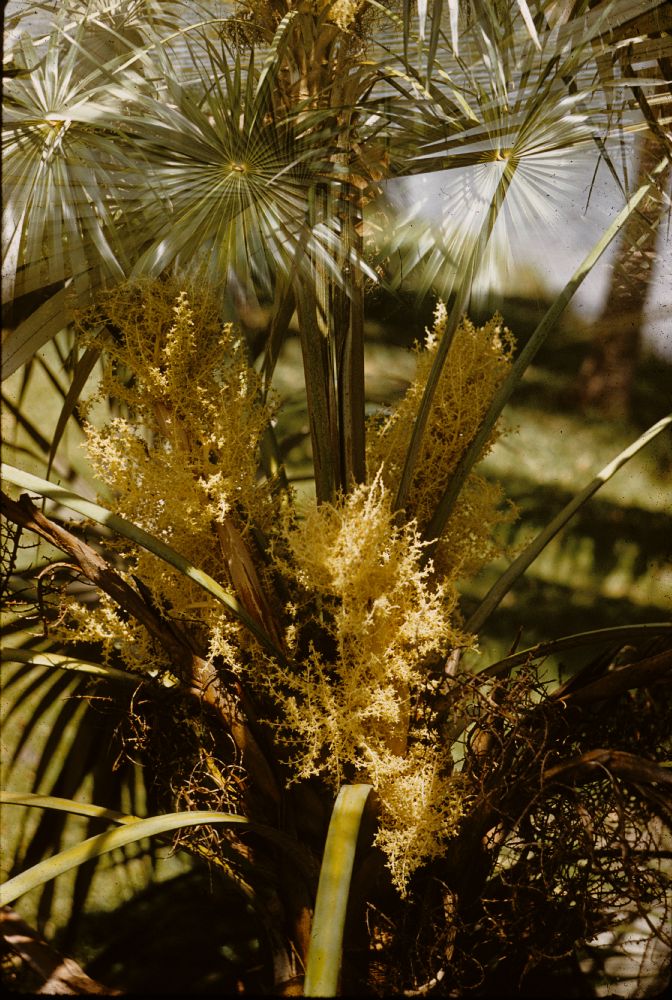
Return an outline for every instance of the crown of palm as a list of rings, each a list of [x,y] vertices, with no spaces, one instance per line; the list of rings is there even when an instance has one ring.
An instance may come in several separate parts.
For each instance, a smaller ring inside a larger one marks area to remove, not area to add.
[[[418,21],[373,2],[365,6],[379,17],[365,47],[352,42],[355,22],[340,30],[329,5],[275,4],[260,27],[262,42],[243,50],[256,12],[251,7],[246,20],[221,18],[221,3],[204,18],[205,4],[158,15],[151,5],[89,4],[84,19],[63,5],[41,45],[17,34],[9,57],[25,74],[7,81],[3,147],[7,196],[3,216],[5,296],[10,300],[52,285],[53,298],[11,335],[6,360],[12,370],[60,326],[65,298],[60,284],[67,283],[81,304],[102,284],[129,274],[155,273],[205,257],[222,284],[232,272],[246,288],[271,292],[278,275],[312,274],[316,264],[336,283],[343,281],[345,259],[361,265],[351,234],[367,204],[385,210],[378,259],[399,262],[398,274],[419,270],[419,289],[449,293],[459,272],[473,279],[479,268],[492,268],[506,256],[507,233],[522,217],[535,217],[550,204],[548,178],[562,173],[568,150],[599,141],[636,126],[624,91],[634,80],[620,64],[616,74],[612,38],[641,28],[621,6],[605,3],[582,15],[542,2],[531,6],[519,0],[517,11],[480,1],[469,16],[451,3],[418,3]],[[383,179],[461,168],[430,225],[415,211],[398,214],[381,196]],[[619,76],[618,102],[604,87]],[[376,215],[367,231],[376,240]],[[661,4],[644,4],[651,17]]]

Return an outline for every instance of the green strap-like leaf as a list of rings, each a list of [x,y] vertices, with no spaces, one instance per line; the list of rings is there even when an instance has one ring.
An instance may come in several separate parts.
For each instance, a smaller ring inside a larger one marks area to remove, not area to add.
[[[531,362],[573,296],[612,241],[621,230],[655,183],[655,179],[667,166],[669,159],[666,155],[651,173],[651,180],[642,185],[599,239],[550,307],[516,360],[508,376],[496,393],[479,429],[457,466],[430,522],[425,531],[425,537],[433,543],[443,532],[464,484],[474,465],[478,460],[495,424]]]
[[[11,375],[30,359],[43,345],[67,325],[66,308],[67,291],[62,287],[34,311],[31,315],[8,334],[3,344],[2,373],[3,381]]]
[[[100,350],[96,347],[88,347],[82,356],[77,362],[72,373],[72,379],[59,414],[57,423],[52,435],[49,450],[49,456],[46,474],[49,475],[61,440],[69,420],[74,412],[87,381],[100,355]]]
[[[499,676],[507,673],[517,666],[564,650],[579,648],[589,645],[600,644],[608,645],[628,639],[645,639],[661,635],[672,635],[672,623],[664,623],[658,622],[617,626],[592,630],[538,643],[531,647],[521,650],[491,664],[476,672],[479,677]]]
[[[88,674],[111,680],[122,681],[126,683],[138,684],[147,679],[131,672],[108,666],[104,664],[83,660],[77,657],[50,652],[44,652],[25,649],[6,647],[0,651],[0,663],[22,662],[37,666]]]
[[[0,804],[44,808],[107,821],[125,825],[131,824],[148,823],[147,819],[90,803],[41,793],[0,791]],[[287,860],[293,863],[310,885],[317,881],[317,867],[293,837],[271,826],[231,814],[204,812],[166,814],[150,818],[160,820],[168,816],[178,817],[209,816],[222,816],[217,822],[224,822],[229,818],[231,822],[244,824],[247,830],[267,839],[280,848]],[[175,824],[167,829],[175,829],[180,824]],[[161,835],[163,829],[155,832]],[[142,836],[152,836],[151,832]]]
[[[173,566],[217,599],[251,631],[268,652],[281,661],[285,660],[283,655],[260,625],[251,617],[234,596],[202,570],[197,568],[173,548],[127,520],[99,505],[80,496],[72,491],[3,463],[0,469],[2,479],[53,501],[101,524],[141,546]]]
[[[4,883],[0,888],[0,906],[8,905],[27,892],[86,862],[91,859],[151,836],[159,835],[181,828],[209,824],[246,824],[247,820],[239,815],[204,811],[195,811],[187,813],[181,812],[156,816],[134,822],[126,821],[122,827],[89,838],[30,868]]]
[[[335,803],[328,832],[319,880],[304,986],[304,996],[335,996],[337,992],[346,911],[358,834],[364,808],[372,786],[367,783],[341,787]]]
[[[645,432],[634,442],[620,453],[591,480],[533,540],[515,560],[493,586],[465,625],[466,632],[477,633],[505,595],[556,534],[563,528],[581,506],[631,458],[655,437],[672,424],[672,413],[659,421]]]
[[[517,0],[517,4],[519,8],[527,30],[537,49],[541,48],[538,36],[534,22],[526,0]]]
[[[476,272],[492,234],[517,169],[517,163],[513,158],[505,167],[488,206],[486,216],[464,266],[443,334],[439,342],[423,392],[416,416],[400,479],[394,506],[398,512],[405,507],[412,485],[414,473],[422,451],[425,430],[433,404],[435,395],[458,327],[469,301]]]
[[[65,812],[90,818],[102,819],[107,821],[125,825],[133,823],[142,822],[142,817],[126,814],[90,803],[80,802],[70,799],[38,793],[18,793],[7,791],[0,791],[0,804],[5,805],[17,805],[44,808]]]

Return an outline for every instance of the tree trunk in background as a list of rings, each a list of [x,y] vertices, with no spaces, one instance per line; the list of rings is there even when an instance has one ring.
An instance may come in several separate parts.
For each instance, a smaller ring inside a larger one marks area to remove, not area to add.
[[[596,324],[593,342],[579,372],[578,396],[581,406],[594,408],[610,419],[628,418],[631,409],[633,383],[640,353],[642,326],[645,304],[652,276],[658,230],[657,223],[664,208],[664,199],[655,189],[642,203],[623,230],[604,309]],[[647,131],[639,138],[637,176],[633,191],[639,187],[664,154],[665,146],[653,131]],[[665,190],[670,177],[670,165],[659,178],[660,189]]]

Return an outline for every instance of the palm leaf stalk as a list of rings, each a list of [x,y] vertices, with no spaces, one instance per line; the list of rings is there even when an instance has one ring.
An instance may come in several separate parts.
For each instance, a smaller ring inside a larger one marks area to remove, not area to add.
[[[146,548],[196,582],[223,603],[228,610],[241,620],[269,650],[271,655],[282,658],[282,654],[260,626],[240,604],[232,594],[226,592],[218,583],[160,540],[151,536],[142,529],[116,514],[62,487],[2,463],[1,472],[2,478],[13,485],[27,489],[100,523]]]
[[[490,590],[466,624],[467,630],[477,633],[481,631],[485,623],[505,595],[522,575],[545,547],[571,519],[582,505],[588,500],[633,456],[672,424],[672,414],[657,422],[599,472],[539,534],[512,563],[507,570]]]

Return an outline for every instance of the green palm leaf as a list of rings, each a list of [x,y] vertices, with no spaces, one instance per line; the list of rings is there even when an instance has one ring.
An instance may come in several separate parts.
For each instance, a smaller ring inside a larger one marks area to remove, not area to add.
[[[480,632],[488,618],[511,588],[548,544],[586,502],[628,461],[659,434],[672,425],[672,414],[663,418],[637,438],[633,443],[619,454],[593,478],[525,548],[488,592],[476,610],[465,624],[467,631]]]
[[[504,54],[491,42],[482,42],[466,65],[450,75],[441,71],[441,63],[452,64],[447,52],[437,54],[437,70],[423,100],[417,100],[417,89],[411,82],[418,73],[408,66],[406,77],[395,76],[395,85],[404,97],[396,102],[393,118],[410,122],[403,131],[398,127],[399,153],[403,151],[405,138],[411,143],[407,153],[394,168],[396,173],[428,175],[441,170],[441,195],[432,194],[431,214],[416,186],[412,200],[396,221],[392,209],[387,216],[387,235],[380,252],[399,262],[389,278],[395,283],[413,278],[421,296],[431,288],[445,299],[456,290],[468,260],[474,257],[473,277],[477,282],[499,270],[507,257],[509,237],[532,220],[541,230],[551,217],[554,206],[553,193],[560,197],[570,181],[566,150],[589,148],[595,131],[604,129],[603,105],[594,100],[594,83],[584,77],[579,89],[570,93],[568,85],[593,58],[589,48],[579,48],[562,58],[552,43],[537,56],[532,56],[528,45]],[[488,210],[503,182],[506,194],[495,217]],[[413,242],[407,245],[407,233],[413,233]]]
[[[0,888],[0,905],[7,905],[25,893],[92,859],[104,854],[140,841],[144,838],[163,834],[177,829],[206,824],[247,824],[247,819],[238,815],[203,811],[195,811],[191,813],[178,813],[161,815],[129,823],[126,819],[122,828],[94,836],[30,868],[4,883]]]
[[[364,810],[372,786],[364,784],[341,787],[335,803],[329,827],[319,879],[304,988],[305,996],[333,996],[337,995],[347,905],[359,831]]]
[[[85,660],[72,655],[65,655],[53,652],[33,651],[21,648],[5,648],[0,653],[0,662],[13,662],[27,663],[37,666],[44,666],[54,669],[86,674],[95,677],[126,683],[136,684],[142,679],[129,671],[116,668],[106,664]]]
[[[142,767],[125,757],[115,761],[119,754],[118,732],[128,714],[128,696],[114,697],[114,688],[101,688],[101,681],[117,681],[115,672],[92,664],[87,665],[84,674],[79,670],[61,669],[64,661],[72,663],[74,658],[58,657],[25,649],[9,650],[3,649],[3,689],[4,701],[3,726],[13,751],[5,762],[5,781],[14,773],[23,785],[27,767],[32,789],[40,799],[50,795],[70,798],[90,795],[112,807],[126,803],[126,809],[146,808],[150,793],[145,789]],[[26,813],[7,848],[12,871],[36,864],[60,850],[69,830],[67,814],[41,813],[35,824]],[[71,924],[82,910],[95,874],[95,865],[89,863],[78,870],[72,895],[67,898],[68,919]],[[55,902],[53,886],[46,884],[40,896],[39,911],[46,920]],[[28,664],[6,677],[9,664],[13,660]],[[106,707],[102,713],[97,700],[105,695]],[[15,716],[23,721],[16,735]],[[99,679],[96,688],[91,687],[92,674]],[[17,688],[25,676],[30,681]],[[125,877],[120,867],[119,878]]]
[[[7,194],[3,203],[3,302],[30,295],[46,287],[52,288],[51,298],[10,333],[6,349],[4,377],[11,373],[48,339],[66,325],[69,303],[86,304],[92,292],[103,280],[118,280],[127,272],[134,245],[129,233],[120,241],[115,217],[129,196],[129,162],[124,160],[114,130],[105,134],[98,125],[102,117],[119,118],[123,110],[108,89],[109,76],[127,62],[127,53],[114,57],[106,66],[81,60],[80,51],[89,28],[86,18],[77,25],[71,40],[63,33],[62,22],[57,19],[46,41],[46,54],[42,57],[29,35],[23,34],[14,57],[27,67],[35,67],[29,75],[7,82],[3,123],[3,168]]]

